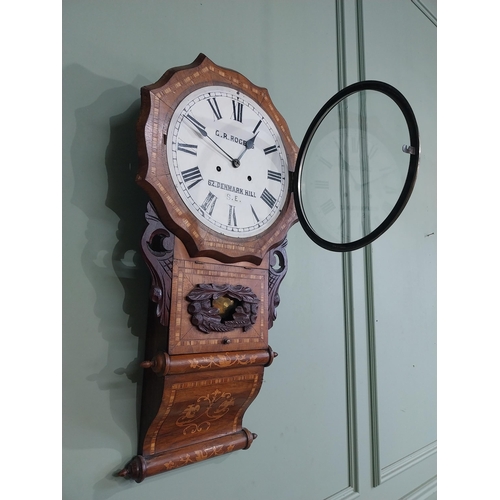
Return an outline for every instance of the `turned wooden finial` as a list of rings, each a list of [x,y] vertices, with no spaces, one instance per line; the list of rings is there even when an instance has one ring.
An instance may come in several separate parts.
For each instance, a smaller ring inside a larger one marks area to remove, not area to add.
[[[129,471],[127,467],[123,468],[125,469],[120,470],[117,474],[119,476],[125,478],[127,478],[129,474]]]
[[[146,466],[146,462],[143,456],[139,455],[131,460],[123,469],[116,473],[117,476],[122,477],[126,479],[132,479],[139,483],[143,481],[145,476]]]

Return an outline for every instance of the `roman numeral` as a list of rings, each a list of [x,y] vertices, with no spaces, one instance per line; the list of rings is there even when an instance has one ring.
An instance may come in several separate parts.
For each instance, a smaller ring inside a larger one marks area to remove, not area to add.
[[[277,146],[275,145],[269,147],[264,149],[264,153],[267,155],[269,154],[277,151]]]
[[[267,178],[274,181],[281,182],[282,176],[281,178],[281,173],[273,171],[268,170],[268,173]]]
[[[211,192],[210,191],[201,206],[202,209],[210,215],[212,215],[215,205],[216,202],[218,198]]]
[[[235,206],[231,205],[229,205],[228,224],[228,226],[232,226],[236,227],[237,225],[235,209]]]
[[[336,207],[332,199],[330,199],[321,205],[320,206],[321,209],[325,215],[327,214],[336,208]]]
[[[185,184],[192,183],[187,186],[189,190],[190,189],[203,180],[201,173],[198,166],[182,171],[181,174],[185,183],[187,183]]]
[[[275,206],[276,202],[276,200],[270,192],[266,189],[265,188],[262,194],[261,193],[261,198],[271,209]]]
[[[262,120],[260,120],[257,124],[252,133],[254,133],[254,135],[260,126],[262,122]]]
[[[233,108],[233,116],[234,120],[239,121],[241,124],[242,120],[243,108],[243,104],[239,102],[233,101],[232,100]]]
[[[329,187],[329,181],[316,180],[314,184],[315,188],[318,189],[328,189]]]
[[[223,117],[222,116],[218,106],[218,104],[215,98],[211,98],[213,99],[208,99],[208,101],[212,110],[214,114],[216,119],[219,120]]]
[[[191,154],[196,156],[197,154],[197,145],[182,143],[178,143],[178,145],[177,150],[180,151]]]
[[[260,221],[252,205],[251,206],[251,210],[255,219],[256,219],[256,222],[259,222]]]

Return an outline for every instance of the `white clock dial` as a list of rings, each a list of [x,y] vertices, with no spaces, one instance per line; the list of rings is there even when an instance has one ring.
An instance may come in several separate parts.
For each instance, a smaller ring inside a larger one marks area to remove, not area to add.
[[[252,99],[240,92],[225,86],[207,86],[194,91],[182,100],[174,112],[165,136],[166,153],[171,176],[178,193],[186,205],[199,221],[218,233],[237,238],[247,238],[262,233],[277,219],[286,201],[289,181],[287,159],[281,138],[273,122],[265,111]]]

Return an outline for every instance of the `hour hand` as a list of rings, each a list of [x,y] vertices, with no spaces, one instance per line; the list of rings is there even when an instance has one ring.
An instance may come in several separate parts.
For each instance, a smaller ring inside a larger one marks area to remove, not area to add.
[[[237,159],[238,160],[240,160],[244,154],[245,154],[248,149],[253,149],[255,140],[259,132],[257,132],[253,137],[246,142],[246,144],[245,148]]]

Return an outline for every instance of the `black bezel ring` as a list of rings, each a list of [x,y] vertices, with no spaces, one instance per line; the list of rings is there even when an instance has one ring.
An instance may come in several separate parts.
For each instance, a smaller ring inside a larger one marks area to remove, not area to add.
[[[419,162],[420,146],[418,127],[412,108],[404,96],[392,86],[383,82],[372,80],[368,80],[355,83],[346,87],[333,96],[320,110],[311,123],[305,135],[299,150],[293,186],[293,191],[296,210],[300,224],[311,239],[320,246],[330,251],[345,252],[359,249],[371,243],[385,232],[397,219],[405,207],[412,193],[416,180]],[[380,92],[391,98],[398,106],[405,118],[408,127],[410,139],[410,145],[413,149],[410,155],[408,173],[400,195],[395,205],[384,221],[366,236],[348,243],[334,243],[319,236],[309,223],[303,209],[301,198],[301,178],[304,161],[309,147],[316,131],[324,119],[337,104],[349,96],[364,90],[372,90]]]

